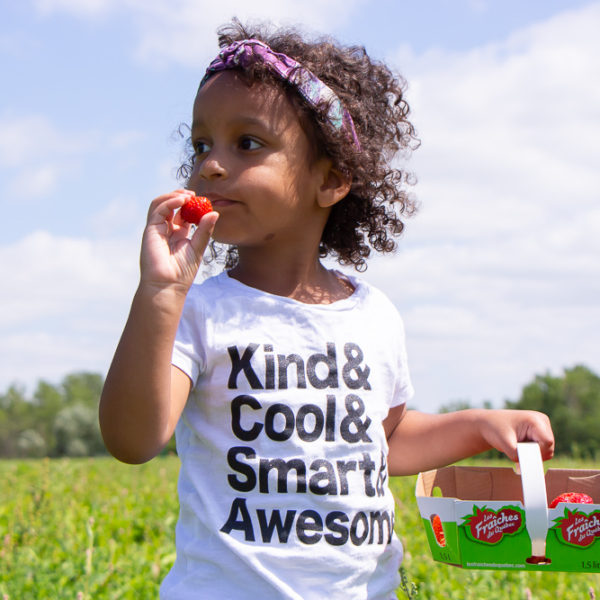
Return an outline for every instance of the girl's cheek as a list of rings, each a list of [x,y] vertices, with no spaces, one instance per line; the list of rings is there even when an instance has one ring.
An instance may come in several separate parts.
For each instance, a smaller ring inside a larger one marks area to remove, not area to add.
[[[188,179],[187,186],[188,188],[193,189],[199,178],[199,161],[195,160],[192,167],[190,175]]]

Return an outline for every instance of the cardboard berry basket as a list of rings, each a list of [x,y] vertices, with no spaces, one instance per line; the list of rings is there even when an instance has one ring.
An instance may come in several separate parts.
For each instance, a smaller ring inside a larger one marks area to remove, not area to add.
[[[582,572],[600,572],[600,503],[600,470],[549,469],[545,475],[538,444],[532,443],[518,444],[520,475],[511,467],[474,467],[452,466],[419,474],[416,486],[416,497],[433,558],[439,562],[471,569],[506,569]],[[565,492],[579,492],[591,496],[593,504],[560,503],[554,508],[548,509],[548,498],[553,498]]]

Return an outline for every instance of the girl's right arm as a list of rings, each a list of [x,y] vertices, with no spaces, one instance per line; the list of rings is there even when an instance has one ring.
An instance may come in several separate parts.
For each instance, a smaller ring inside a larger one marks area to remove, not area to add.
[[[191,226],[173,214],[193,193],[185,190],[179,190],[154,199],[150,207],[142,244],[140,282],[134,297],[128,319],[106,378],[100,402],[99,416],[101,430],[107,449],[119,460],[129,463],[142,463],[156,456],[171,437],[189,394],[191,382],[183,372],[171,365],[172,350],[186,295],[193,282],[218,215],[213,212],[204,216],[193,235],[188,239]]]

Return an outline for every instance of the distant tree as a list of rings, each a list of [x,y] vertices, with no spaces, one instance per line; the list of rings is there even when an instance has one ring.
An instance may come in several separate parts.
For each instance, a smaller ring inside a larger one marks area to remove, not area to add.
[[[534,380],[523,388],[520,399],[515,402],[506,402],[507,408],[538,410],[548,415],[552,424],[556,441],[556,454],[566,454],[577,457],[594,458],[600,456],[600,377],[582,364],[565,370],[562,376],[554,376],[549,373],[535,376]]]
[[[459,400],[453,400],[447,404],[443,405],[438,409],[438,413],[442,414],[464,410],[472,408],[471,402],[468,400],[461,399]]]
[[[24,388],[15,384],[10,386],[4,394],[0,395],[0,455],[8,457],[19,456],[18,438],[21,432],[31,428],[35,420],[31,413],[29,405],[26,398]]]
[[[19,434],[17,438],[17,448],[19,456],[33,457],[37,458],[46,456],[48,453],[48,446],[46,440],[39,432],[34,429],[26,429]]]
[[[31,402],[33,410],[36,416],[36,431],[42,436],[45,441],[47,452],[48,454],[53,453],[56,446],[56,441],[54,433],[54,423],[57,415],[64,406],[64,395],[60,385],[54,385],[41,379],[38,383]]]
[[[79,372],[67,375],[62,381],[61,385],[64,403],[68,405],[80,404],[97,409],[104,382],[103,378],[99,373]]]
[[[438,410],[440,414],[475,408],[472,404],[470,400],[464,399],[457,399],[459,400],[454,400],[447,404],[441,406]],[[485,409],[489,409],[493,408],[491,401],[487,400],[482,402],[481,407]]]
[[[55,385],[42,380],[38,383],[32,398],[27,397],[23,386],[11,385],[6,392],[0,396],[0,457],[77,456],[106,453],[99,430],[97,413],[99,400],[103,384],[103,377],[96,373],[78,372],[66,375],[59,384]]]
[[[54,435],[56,442],[55,453],[60,456],[88,456],[104,453],[104,446],[98,424],[97,411],[87,405],[78,403],[65,407],[58,413],[54,422]]]

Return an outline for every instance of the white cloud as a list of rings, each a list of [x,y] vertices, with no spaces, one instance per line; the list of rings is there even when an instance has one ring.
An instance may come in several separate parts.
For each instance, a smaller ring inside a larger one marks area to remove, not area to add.
[[[110,354],[109,346],[100,339],[100,343],[95,343],[96,336],[106,332],[96,332],[88,327],[82,334],[67,329],[61,335],[43,330],[24,330],[3,335],[3,346],[0,350],[0,389],[4,390],[12,384],[24,385],[28,392],[32,392],[40,380],[58,383],[66,374],[81,371],[105,373],[108,367],[106,359]],[[114,337],[115,346],[118,338]]]
[[[4,113],[0,118],[0,170],[5,170],[7,185],[4,193],[14,199],[15,197],[38,198],[47,196],[55,189],[63,176],[77,169],[81,153],[89,149],[89,139],[80,134],[71,134],[58,130],[49,119],[40,115],[24,115],[20,116]]]
[[[409,223],[397,258],[374,261],[366,276],[391,295],[403,314],[407,326],[409,354],[420,404],[428,410],[456,398],[503,400],[515,396],[534,373],[583,362],[600,371],[597,347],[600,330],[600,216],[599,199],[600,79],[594,76],[599,48],[600,4],[596,3],[515,33],[505,41],[463,53],[432,52],[417,56],[406,46],[394,56],[410,81],[409,97],[423,145],[410,162],[420,179],[416,191],[422,203],[421,213]],[[28,381],[30,376],[57,378],[76,368],[104,369],[113,352],[136,283],[139,236],[120,230],[120,221],[142,223],[134,203],[125,192],[92,218],[99,241],[62,237],[40,231],[0,250],[0,275],[5,293],[0,321],[3,333],[0,388],[16,379]],[[82,18],[115,14],[133,21],[140,59],[154,63],[202,64],[213,55],[215,27],[234,14],[300,22],[316,29],[330,29],[335,17],[351,18],[356,2],[261,3],[142,0],[38,0],[38,10],[68,12]],[[68,166],[86,151],[89,135],[66,135],[45,118],[0,115],[0,165],[16,178],[37,170],[38,187],[57,185]],[[115,138],[97,134],[92,145],[122,150],[139,141],[134,131]],[[165,181],[171,178],[172,162],[148,171]]]
[[[136,199],[124,196],[119,196],[114,198],[105,205],[95,214],[91,218],[94,231],[97,237],[101,239],[112,238],[116,236],[122,236],[131,234],[134,239],[141,240],[141,237],[146,217],[146,211],[142,211],[139,203]],[[139,224],[139,231],[132,234],[132,224]]]
[[[137,58],[153,65],[163,65],[173,62],[196,67],[215,55],[216,43],[215,29],[235,16],[244,21],[266,20],[281,24],[300,24],[313,30],[331,30],[331,24],[341,25],[352,18],[353,9],[366,0],[307,0],[300,2],[293,0],[257,0],[250,2],[243,0],[226,0],[216,3],[203,0],[124,0],[120,2],[113,0],[36,0],[36,6],[39,12],[44,15],[54,12],[65,12],[78,17],[89,18],[120,12],[123,18],[131,18],[133,26],[138,30],[139,40],[137,48]]]
[[[157,60],[172,61],[197,66],[215,53],[215,29],[235,16],[244,21],[267,20],[281,24],[294,24],[299,23],[312,29],[329,28],[333,20],[348,19],[359,0],[307,0],[301,3],[291,0],[265,0],[249,3],[244,0],[227,0],[218,4],[207,3],[199,10],[197,2],[182,0],[178,11],[171,10],[171,2],[154,2],[150,8],[144,3],[134,3],[142,18],[141,37],[138,55],[147,60]]]
[[[600,3],[565,13],[516,33],[504,42],[461,53],[445,54],[435,51],[418,57],[405,47],[396,54],[395,63],[404,66],[409,82],[409,99],[423,143],[408,166],[416,171],[420,183],[415,190],[422,204],[421,212],[409,224],[397,259],[376,261],[367,276],[389,292],[405,316],[418,398],[429,409],[455,398],[469,398],[476,404],[487,398],[499,402],[507,396],[518,397],[521,387],[537,373],[582,362],[600,371],[597,347],[600,336],[600,192],[600,110],[600,78],[592,76],[595,57],[600,55]]]
[[[148,136],[140,131],[132,130],[126,130],[128,131],[123,131],[113,134],[109,140],[109,145],[113,148],[121,150],[125,150],[133,146],[138,145],[147,140]]]
[[[30,163],[41,156],[45,156],[57,154],[73,153],[80,149],[82,141],[75,138],[67,136],[55,128],[47,118],[39,115],[16,116],[4,113],[0,118],[0,129],[3,133],[0,137],[0,167],[18,167]]]
[[[92,18],[97,18],[108,13],[112,9],[118,5],[118,0],[34,0],[35,8],[43,15],[47,15],[56,12],[67,12],[79,17]]]
[[[109,240],[97,241],[79,238],[60,237],[44,231],[37,231],[14,243],[0,248],[0,274],[5,290],[11,291],[3,301],[3,310],[0,316],[0,326],[9,329],[21,327],[39,319],[64,315],[66,319],[76,311],[86,312],[88,304],[95,305],[99,302],[119,301],[125,291],[131,291],[131,283],[137,280],[137,247],[130,241]]]
[[[15,380],[33,385],[33,378],[45,377],[54,379],[78,368],[104,371],[107,367],[126,317],[128,306],[138,279],[138,239],[93,241],[88,239],[61,237],[42,231],[37,231],[17,242],[0,248],[0,274],[4,291],[0,321],[3,341],[0,362],[0,390]]]
[[[122,171],[130,168],[138,159],[138,154],[131,149],[142,146],[149,136],[145,133],[136,130],[112,131],[60,129],[50,118],[40,115],[18,115],[6,110],[0,117],[0,173],[4,189],[0,188],[3,197],[12,201],[25,198],[28,202],[46,200],[70,179],[75,177],[84,171],[86,160],[93,156],[97,169],[98,157],[103,152],[111,153],[111,159]]]
[[[47,193],[55,188],[59,177],[58,168],[52,165],[47,165],[39,168],[34,168],[27,176],[20,181],[17,188],[20,194],[27,196],[38,197]]]

